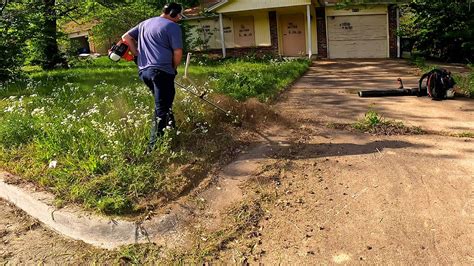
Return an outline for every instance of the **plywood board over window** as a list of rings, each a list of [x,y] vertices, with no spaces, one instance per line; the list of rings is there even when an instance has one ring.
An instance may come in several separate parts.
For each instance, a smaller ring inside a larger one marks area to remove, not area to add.
[[[247,16],[245,17],[237,17],[233,18],[234,24],[234,37],[235,47],[254,47],[256,44],[255,40],[254,19],[252,16]]]
[[[218,33],[218,29],[215,22],[213,21],[206,21],[201,24],[201,25],[200,29],[199,29],[201,41],[203,42],[202,47],[204,50],[218,47],[217,43],[216,45],[216,40],[218,37],[216,33]]]

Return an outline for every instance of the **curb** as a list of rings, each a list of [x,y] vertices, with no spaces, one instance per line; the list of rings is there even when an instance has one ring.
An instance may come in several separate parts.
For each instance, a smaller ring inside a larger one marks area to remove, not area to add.
[[[123,245],[150,242],[150,238],[172,232],[177,228],[180,219],[184,218],[185,210],[181,208],[178,212],[168,214],[139,223],[103,217],[85,212],[79,208],[69,207],[57,209],[51,205],[54,199],[52,195],[44,192],[35,192],[6,183],[4,178],[9,175],[4,172],[0,172],[0,197],[15,205],[53,230],[68,237],[85,242],[94,246],[106,249],[113,249]]]
[[[34,186],[24,188],[9,184],[5,180],[11,174],[0,171],[0,197],[17,206],[28,214],[56,232],[73,239],[79,240],[97,247],[107,249],[114,249],[123,245],[142,243],[176,243],[185,232],[181,230],[187,226],[195,214],[193,207],[178,202],[171,205],[171,212],[159,216],[155,216],[149,220],[141,222],[134,222],[104,217],[86,212],[78,207],[67,207],[59,209],[54,207],[54,196],[50,193],[34,191]],[[212,215],[219,213],[227,207],[243,198],[243,192],[239,187],[241,183],[257,172],[259,163],[263,160],[262,155],[272,152],[272,142],[277,142],[285,139],[273,136],[269,136],[268,138],[250,150],[242,154],[235,160],[222,169],[218,176],[218,183],[199,194],[206,203],[205,214]]]

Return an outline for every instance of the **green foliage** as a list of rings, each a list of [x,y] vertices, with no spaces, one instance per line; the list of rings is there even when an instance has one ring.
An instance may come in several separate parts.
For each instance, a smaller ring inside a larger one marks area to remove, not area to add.
[[[25,56],[23,52],[26,46],[25,42],[29,36],[30,30],[30,25],[29,20],[32,18],[28,12],[28,6],[21,1],[15,1],[11,3],[7,2],[6,6],[0,5],[3,9],[0,18],[0,55],[2,59],[0,62],[0,85],[13,77],[17,74],[25,59]]]
[[[10,171],[49,189],[57,195],[59,202],[77,202],[89,208],[105,213],[123,214],[141,210],[139,203],[151,195],[168,200],[173,199],[190,186],[200,176],[198,172],[176,175],[177,168],[191,162],[203,172],[208,165],[221,157],[232,143],[231,135],[225,133],[226,124],[224,115],[220,115],[197,99],[178,90],[174,110],[179,130],[168,131],[158,142],[158,148],[149,156],[143,155],[147,143],[153,107],[153,100],[147,87],[138,79],[136,66],[129,62],[112,63],[106,56],[97,60],[79,61],[73,70],[40,71],[31,68],[29,78],[0,88],[0,168]],[[218,78],[220,73],[228,73],[229,69],[240,71],[253,66],[257,72],[269,72],[280,75],[278,82],[282,86],[282,80],[290,80],[293,74],[286,72],[290,68],[299,68],[307,63],[297,61],[276,63],[262,62],[249,63],[226,60],[211,67],[204,65],[190,68],[190,76],[199,78],[201,84],[208,80],[210,74]],[[258,93],[267,97],[281,89],[260,84],[248,68],[243,74],[250,77],[245,88],[259,87]],[[217,84],[212,82],[210,90],[218,91]],[[248,97],[252,94],[235,94],[236,97]]]
[[[106,44],[108,45],[111,40],[114,42],[120,38],[123,34],[144,20],[160,15],[163,7],[169,1],[161,0],[156,0],[152,1],[136,1],[117,3],[115,5],[107,6],[101,5],[96,7],[91,15],[87,16],[89,20],[95,20],[99,22],[93,29],[94,42],[101,45]],[[187,50],[187,45],[189,42],[189,34],[184,34],[189,31],[189,26],[185,22],[181,22],[183,30],[183,39],[188,41],[185,42],[185,50]],[[198,1],[192,0],[185,1],[179,1],[183,6],[185,8],[194,6],[198,4]]]
[[[372,129],[381,124],[383,120],[381,116],[374,110],[370,109],[365,115],[363,119],[354,124],[354,128],[363,131]]]
[[[6,148],[14,148],[23,145],[27,144],[32,141],[38,132],[37,131],[34,125],[35,121],[31,116],[15,113],[11,114],[9,119],[0,124],[0,143],[2,143],[2,146]]]
[[[157,5],[150,5],[140,2],[137,2],[111,9],[107,8],[103,8],[96,10],[95,17],[100,21],[93,29],[94,42],[100,45],[108,44],[112,39],[112,43],[118,40],[123,34],[143,20],[153,16],[158,16],[160,12]]]
[[[86,21],[97,19],[101,22],[95,30],[98,43],[114,41],[129,29],[142,20],[150,17],[159,15],[162,7],[169,1],[163,0],[137,1],[117,1],[87,0],[81,1],[59,0],[38,1],[34,0],[11,0],[0,3],[1,16],[0,21],[0,47],[3,59],[0,63],[0,82],[6,81],[17,75],[25,60],[30,64],[40,65],[45,69],[51,69],[59,66],[66,67],[65,55],[58,49],[58,40],[64,36],[58,31],[57,21],[63,22],[80,19]],[[179,1],[186,7],[197,5],[199,1],[193,0]]]
[[[466,96],[473,98],[474,98],[474,69],[471,65],[471,70],[469,73],[463,74],[454,74],[453,77],[454,78],[456,82],[456,86],[460,88]]]
[[[361,132],[365,132],[373,134],[386,135],[394,135],[417,134],[424,134],[425,132],[419,127],[411,127],[405,126],[402,122],[398,121],[388,120],[385,119],[373,109],[369,109],[366,113],[363,119],[361,119],[352,125],[352,128],[357,130]]]
[[[229,95],[238,100],[244,100],[252,97],[256,97],[261,101],[265,102],[271,99],[298,77],[302,75],[307,69],[310,62],[304,59],[286,61],[274,59],[264,63],[258,62],[234,61],[230,60],[226,64],[224,60],[223,68],[221,68],[212,75],[211,82],[216,91],[225,94]]]
[[[413,0],[403,12],[406,19],[402,20],[402,34],[414,40],[414,49],[418,52],[425,56],[435,57],[444,60],[464,62],[472,62],[474,54],[474,19],[473,12],[474,6],[471,6],[471,1],[431,0]]]

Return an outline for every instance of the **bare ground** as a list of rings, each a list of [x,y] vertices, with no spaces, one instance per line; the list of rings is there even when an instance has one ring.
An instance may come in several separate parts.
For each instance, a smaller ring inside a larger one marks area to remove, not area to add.
[[[326,123],[352,123],[373,105],[386,118],[402,120],[404,124],[417,126],[434,131],[473,132],[473,100],[434,102],[416,98],[360,100],[346,88],[389,88],[397,76],[406,75],[405,80],[415,80],[410,67],[398,61],[341,62],[323,61],[315,65],[274,107],[282,116],[282,120],[291,121],[289,127],[278,125],[263,132],[266,141],[259,140],[239,161],[223,171],[224,181],[217,180],[212,190],[215,196],[203,193],[194,197],[195,221],[189,224],[189,232],[180,247],[160,252],[161,248],[157,246],[152,253],[149,247],[108,252],[95,249],[76,241],[67,240],[48,230],[4,202],[0,200],[0,261],[12,264],[35,264],[43,262],[50,264],[131,261],[139,254],[137,261],[152,262],[157,260],[201,262],[210,260],[228,263],[303,264],[321,263],[426,264],[474,264],[474,226],[474,139],[451,137],[436,134],[391,136],[359,133],[326,127]],[[225,201],[240,200],[229,209]]]
[[[89,261],[99,260],[100,255],[100,251],[89,246],[81,242],[64,238],[49,229],[45,228],[38,222],[5,201],[0,199],[0,263],[10,265],[25,265],[56,264],[60,265],[69,264],[77,264]]]

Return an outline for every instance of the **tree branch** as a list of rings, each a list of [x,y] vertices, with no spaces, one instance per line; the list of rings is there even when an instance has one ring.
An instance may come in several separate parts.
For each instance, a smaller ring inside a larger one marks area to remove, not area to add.
[[[61,17],[65,15],[67,15],[71,12],[78,9],[80,7],[78,6],[74,6],[61,12],[56,14],[56,17]]]
[[[0,9],[0,15],[1,15],[9,2],[8,0],[4,0],[3,2],[2,0],[2,5]]]
[[[79,25],[83,25],[85,23],[81,23],[79,22],[70,15],[68,14],[65,15],[68,17],[74,22]]]

